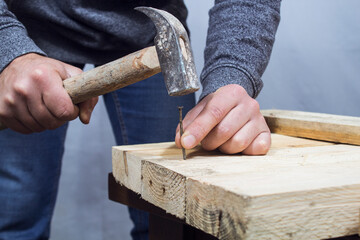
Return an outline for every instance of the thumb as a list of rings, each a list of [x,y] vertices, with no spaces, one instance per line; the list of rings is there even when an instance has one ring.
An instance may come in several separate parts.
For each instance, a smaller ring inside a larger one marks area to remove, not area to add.
[[[79,108],[79,117],[82,123],[87,124],[90,122],[91,115],[94,108],[98,101],[98,97],[95,97],[78,104],[77,105]],[[65,69],[67,73],[68,77],[73,77],[78,75],[82,73],[83,72],[80,68],[70,65],[66,64]]]
[[[80,117],[81,122],[85,123],[83,124],[88,124],[90,121],[91,115],[98,101],[98,97],[95,97],[78,104],[80,111],[79,117]]]

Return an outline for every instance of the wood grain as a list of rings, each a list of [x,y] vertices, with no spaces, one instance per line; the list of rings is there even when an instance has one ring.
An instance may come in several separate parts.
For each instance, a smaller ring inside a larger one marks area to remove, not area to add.
[[[189,224],[220,239],[321,239],[356,234],[359,226],[360,192],[360,147],[312,140],[272,134],[272,146],[267,156],[224,155],[217,151],[207,152],[198,147],[189,152],[187,161],[182,160],[181,149],[177,149],[173,143],[169,143],[114,147],[113,152],[113,173],[118,181],[141,195],[144,199],[174,215],[185,220]],[[127,176],[124,167],[117,167],[124,164],[124,151],[127,157]]]
[[[261,110],[262,113],[266,120],[271,132],[298,137],[303,137],[312,139],[329,141],[333,142],[360,145],[360,117],[355,117],[316,113],[296,111],[278,110]]]
[[[82,102],[93,97],[102,95],[145,79],[161,71],[155,47],[153,46],[138,51],[119,59],[93,69],[82,73],[82,74],[69,78],[63,81],[64,87],[75,104]]]
[[[186,191],[185,182],[186,180],[184,176],[175,172],[162,167],[162,166],[154,163],[145,161],[142,166],[142,190],[141,192],[142,198],[152,203],[157,206],[162,208],[166,210],[166,212],[172,214],[181,219],[184,219],[185,215],[185,189]]]

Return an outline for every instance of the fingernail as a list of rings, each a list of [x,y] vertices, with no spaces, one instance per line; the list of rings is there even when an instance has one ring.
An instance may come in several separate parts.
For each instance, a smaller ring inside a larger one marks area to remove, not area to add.
[[[184,148],[191,148],[196,144],[196,140],[194,136],[192,135],[187,135],[183,138],[182,143]]]

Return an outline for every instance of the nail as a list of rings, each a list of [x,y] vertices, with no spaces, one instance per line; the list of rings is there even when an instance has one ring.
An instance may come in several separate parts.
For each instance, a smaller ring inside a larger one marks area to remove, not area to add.
[[[182,112],[183,106],[180,106],[178,107],[179,111],[179,116],[180,132],[180,138],[182,137],[183,133],[183,129],[182,116]],[[186,160],[186,152],[184,147],[182,145],[182,149],[183,159]]]

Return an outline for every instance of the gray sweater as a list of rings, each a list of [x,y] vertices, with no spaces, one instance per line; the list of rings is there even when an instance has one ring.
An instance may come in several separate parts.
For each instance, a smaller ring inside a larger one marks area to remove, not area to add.
[[[151,6],[166,10],[174,15],[186,26],[187,10],[182,0],[86,0],[0,0],[0,72],[14,59],[24,54],[33,52],[45,55],[69,63],[84,63],[103,64],[140,49],[153,44],[153,39],[156,33],[153,24],[147,17],[132,9],[137,6]],[[256,97],[262,88],[261,77],[268,63],[275,37],[276,30],[280,19],[280,0],[215,0],[214,6],[209,13],[210,17],[208,33],[205,51],[205,65],[200,77],[204,89],[201,98],[225,85],[234,83],[243,86],[252,97]]]

